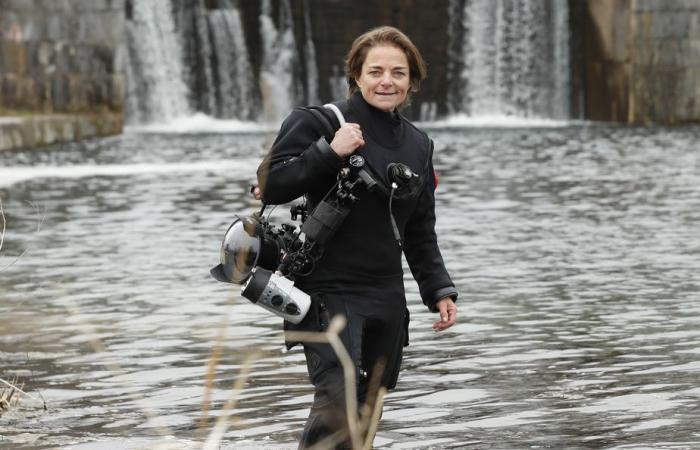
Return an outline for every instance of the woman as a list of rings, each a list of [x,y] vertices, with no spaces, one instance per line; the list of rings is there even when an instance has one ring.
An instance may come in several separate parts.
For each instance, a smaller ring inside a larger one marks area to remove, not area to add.
[[[455,324],[457,292],[445,268],[436,240],[434,205],[435,178],[431,161],[433,145],[431,140],[398,112],[408,101],[410,92],[417,91],[426,71],[422,57],[408,37],[393,27],[380,27],[357,37],[347,56],[346,63],[349,99],[334,103],[343,113],[347,123],[339,128],[329,144],[315,116],[302,108],[293,111],[284,122],[268,156],[258,170],[263,202],[271,204],[285,203],[305,194],[311,212],[335,184],[338,173],[351,155],[361,155],[381,188],[360,192],[349,213],[328,243],[311,274],[296,281],[298,286],[312,297],[312,308],[299,325],[285,323],[285,330],[324,331],[333,315],[341,314],[347,318],[347,324],[340,336],[355,365],[359,405],[372,404],[370,384],[374,376],[388,390],[395,386],[399,371],[403,346],[407,344],[408,313],[404,291],[401,257],[403,250],[426,307],[441,316],[432,329],[442,331]],[[305,448],[330,437],[343,445],[349,444],[342,366],[328,344],[303,343],[310,378],[315,388],[314,402],[300,442],[300,448]],[[411,170],[400,180],[392,178],[390,165],[400,163]]]

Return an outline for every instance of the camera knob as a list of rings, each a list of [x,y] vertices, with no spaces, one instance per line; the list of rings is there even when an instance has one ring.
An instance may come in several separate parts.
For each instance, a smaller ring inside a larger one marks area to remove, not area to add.
[[[285,313],[289,314],[290,315],[298,315],[300,312],[299,307],[294,303],[288,303],[285,307]]]
[[[278,308],[283,304],[284,300],[280,295],[275,295],[270,299],[270,303],[275,307]]]
[[[388,174],[390,181],[395,182],[400,185],[404,184],[409,181],[413,178],[419,176],[411,170],[407,165],[400,163],[392,163],[387,167]]]

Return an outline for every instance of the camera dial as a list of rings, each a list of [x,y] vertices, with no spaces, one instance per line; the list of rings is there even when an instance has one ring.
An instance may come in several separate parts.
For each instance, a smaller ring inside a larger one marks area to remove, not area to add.
[[[360,168],[364,166],[365,162],[365,160],[363,156],[356,154],[352,154],[354,155],[351,155],[348,161],[350,165],[356,168]]]
[[[387,170],[388,176],[390,181],[395,183],[398,185],[405,185],[414,178],[419,176],[406,165],[401,163],[392,163],[388,165]]]

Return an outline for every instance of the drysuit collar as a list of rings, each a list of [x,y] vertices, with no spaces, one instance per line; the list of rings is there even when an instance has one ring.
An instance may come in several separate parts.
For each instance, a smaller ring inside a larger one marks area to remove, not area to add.
[[[352,109],[358,116],[358,121],[364,132],[367,131],[371,137],[381,146],[389,148],[395,148],[399,147],[403,144],[404,134],[404,125],[402,117],[396,110],[392,112],[385,112],[378,109],[366,102],[360,91],[356,91],[349,99],[349,104]]]

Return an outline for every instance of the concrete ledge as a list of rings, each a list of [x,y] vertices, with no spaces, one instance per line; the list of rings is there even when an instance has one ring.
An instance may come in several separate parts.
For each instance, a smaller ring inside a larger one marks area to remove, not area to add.
[[[113,135],[122,133],[123,123],[122,113],[108,113],[106,114],[58,115],[0,116],[0,151],[19,148],[35,147],[65,142],[71,142],[92,137]]]

